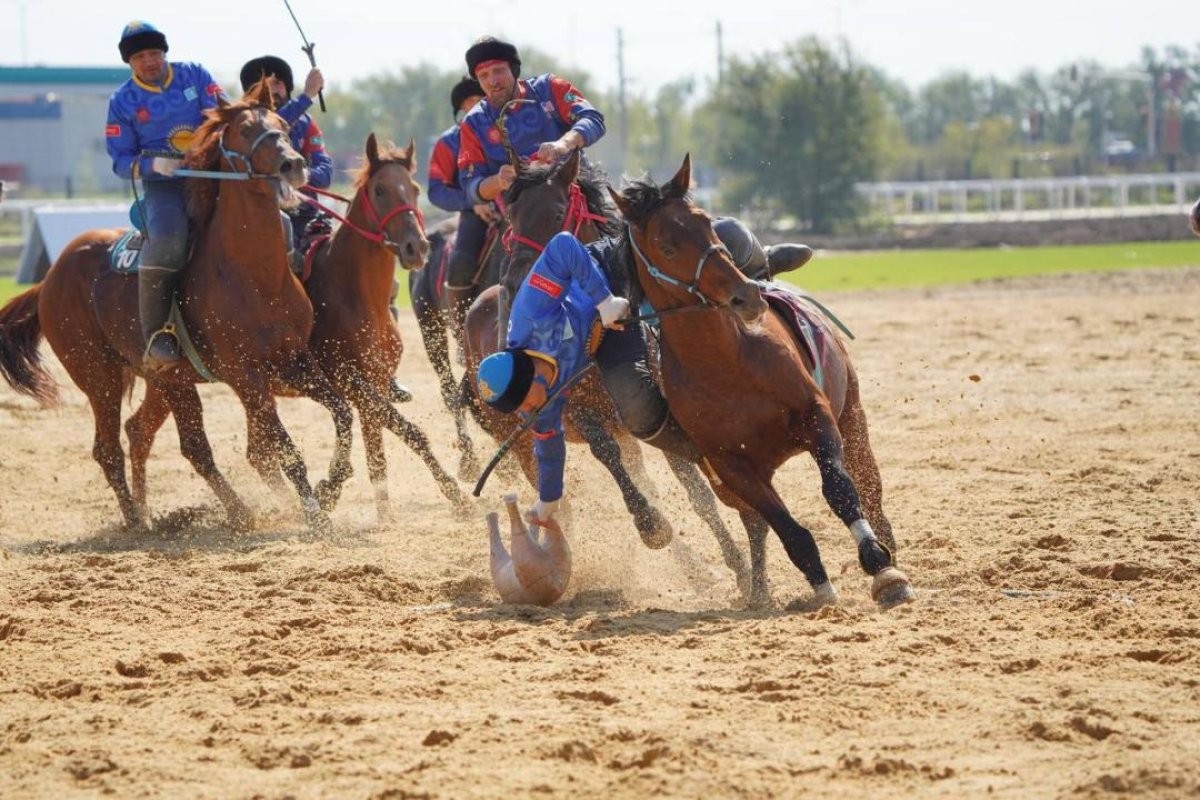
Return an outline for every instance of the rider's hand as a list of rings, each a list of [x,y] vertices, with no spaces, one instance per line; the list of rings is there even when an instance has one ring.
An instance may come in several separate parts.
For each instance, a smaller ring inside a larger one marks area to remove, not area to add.
[[[539,499],[527,513],[527,519],[530,524],[543,525],[553,519],[559,508],[560,500],[546,501]]]
[[[500,168],[496,175],[498,185],[501,191],[507,190],[515,182],[517,174],[516,167],[511,164],[503,164]]]
[[[151,162],[151,166],[152,170],[155,174],[168,177],[174,174],[176,170],[182,166],[182,159],[176,158],[171,158],[159,156],[154,156]]]
[[[620,321],[629,316],[630,304],[626,298],[617,297],[611,294],[596,306],[603,327],[622,330],[623,326]]]
[[[308,74],[305,81],[304,94],[311,99],[316,99],[318,95],[324,88],[324,78],[319,68],[313,67]]]
[[[570,148],[560,140],[542,143],[539,147],[536,154],[536,160],[547,163],[555,163],[570,153]]]
[[[499,216],[495,208],[491,202],[473,205],[473,209],[476,215],[485,222],[489,224],[498,220]]]

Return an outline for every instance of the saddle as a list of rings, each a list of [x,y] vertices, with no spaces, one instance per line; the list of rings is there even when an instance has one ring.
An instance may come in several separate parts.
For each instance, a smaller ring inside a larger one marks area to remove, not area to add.
[[[776,311],[785,322],[812,365],[814,379],[818,387],[824,391],[824,372],[823,365],[827,363],[832,334],[822,317],[830,313],[814,301],[788,290],[768,284],[760,284],[761,294],[771,308]]]

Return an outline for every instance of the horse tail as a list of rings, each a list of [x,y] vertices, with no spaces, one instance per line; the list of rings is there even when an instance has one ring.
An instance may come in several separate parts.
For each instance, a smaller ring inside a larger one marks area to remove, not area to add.
[[[41,283],[14,298],[0,310],[0,373],[11,387],[18,392],[34,398],[43,406],[51,406],[58,403],[58,385],[43,364],[39,352],[39,344],[43,336],[38,311]]]

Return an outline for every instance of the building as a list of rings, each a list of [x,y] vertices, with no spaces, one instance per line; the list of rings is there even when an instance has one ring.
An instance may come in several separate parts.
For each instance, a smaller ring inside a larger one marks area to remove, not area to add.
[[[114,175],[106,149],[104,133],[109,95],[130,76],[128,67],[0,67],[0,179],[20,184],[24,194],[32,190],[58,196],[90,195],[126,189],[126,182]]]

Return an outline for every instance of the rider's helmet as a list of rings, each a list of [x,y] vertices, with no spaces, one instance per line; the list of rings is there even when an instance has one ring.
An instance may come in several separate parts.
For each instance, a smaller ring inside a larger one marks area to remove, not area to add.
[[[515,78],[519,78],[521,63],[517,49],[514,45],[497,39],[488,35],[475,42],[466,52],[466,59],[469,75],[474,78],[478,67],[483,64],[494,61],[508,61]]]
[[[477,373],[477,383],[481,398],[494,408],[504,413],[510,413],[521,406],[532,384],[534,376],[534,360],[525,349],[510,348],[490,355],[480,363]]]
[[[165,52],[169,49],[165,35],[148,22],[135,20],[127,24],[123,29],[119,43],[119,50],[123,61],[128,64],[133,55],[146,49],[156,49]]]

